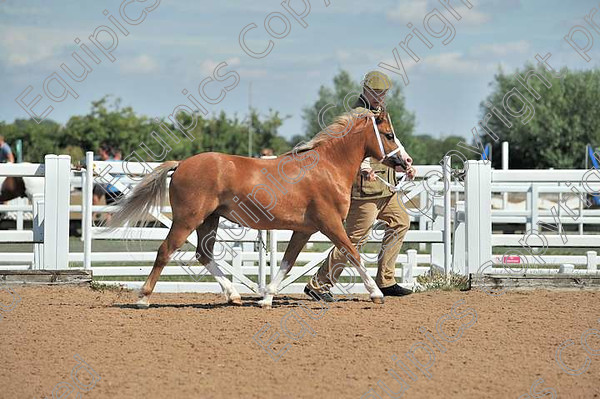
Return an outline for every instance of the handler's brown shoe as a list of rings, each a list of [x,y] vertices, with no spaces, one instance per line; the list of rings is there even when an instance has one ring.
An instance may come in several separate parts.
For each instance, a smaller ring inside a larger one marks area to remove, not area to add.
[[[304,290],[304,293],[312,298],[313,300],[318,301],[323,300],[321,301],[328,302],[335,302],[335,300],[333,297],[330,292],[318,292],[314,290],[307,286],[306,286]]]
[[[387,296],[404,296],[409,295],[413,293],[412,290],[408,289],[402,287],[397,284],[394,285],[389,287],[383,288],[381,288],[381,292],[383,293],[384,297]]]

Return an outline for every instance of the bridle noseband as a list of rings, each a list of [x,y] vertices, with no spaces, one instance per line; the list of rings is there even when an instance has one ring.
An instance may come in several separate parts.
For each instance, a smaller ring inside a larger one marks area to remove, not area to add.
[[[400,151],[404,151],[405,150],[402,144],[397,138],[395,134],[394,128],[392,124],[391,117],[386,113],[389,124],[392,130],[392,133],[394,137],[394,140],[398,147],[386,154],[380,135],[377,125],[375,116],[370,116],[373,124],[375,134],[383,157],[379,160],[382,162],[386,159],[391,157]]]

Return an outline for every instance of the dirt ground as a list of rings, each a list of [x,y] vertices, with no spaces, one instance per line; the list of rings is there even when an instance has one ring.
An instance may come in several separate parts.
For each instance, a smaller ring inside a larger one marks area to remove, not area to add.
[[[244,307],[227,306],[219,295],[175,294],[154,294],[152,308],[145,310],[131,308],[136,295],[132,292],[96,291],[82,287],[13,287],[22,300],[10,311],[4,310],[0,323],[0,398],[51,397],[54,388],[56,397],[77,398],[76,388],[70,376],[74,374],[83,390],[81,398],[334,398],[389,397],[377,384],[379,379],[392,390],[401,390],[401,385],[387,372],[394,369],[406,382],[404,398],[516,398],[528,393],[538,377],[545,381],[526,398],[542,397],[545,390],[554,388],[560,398],[600,398],[600,356],[588,356],[579,343],[582,332],[591,328],[600,329],[600,292],[547,292],[507,293],[496,298],[477,291],[421,293],[402,298],[387,298],[385,305],[373,305],[365,297],[331,304],[319,320],[309,318],[298,304],[303,303],[316,313],[320,306],[299,296],[275,299],[273,310],[257,308],[253,298],[244,297]],[[275,331],[280,334],[273,342],[273,352],[289,344],[287,352],[276,362],[252,338],[266,323],[272,327],[262,337],[266,342]],[[563,350],[563,361],[574,369],[587,363],[587,370],[580,375],[570,375],[558,366],[554,359],[557,347],[570,338],[576,344]],[[587,337],[588,346],[600,353],[600,335]],[[414,375],[415,382],[390,358],[395,354]],[[420,371],[404,355],[412,347],[415,353],[414,362],[429,366]],[[11,301],[7,292],[0,292],[0,303],[5,309]],[[75,355],[87,363],[97,374],[95,381]],[[429,357],[419,342],[429,343],[435,358]],[[294,315],[306,323],[304,336],[299,338],[302,325],[293,320]],[[289,333],[284,332],[281,321],[287,315]],[[436,334],[428,340],[419,327]],[[365,395],[372,387],[377,394]],[[442,332],[436,333],[436,323],[441,326]],[[462,298],[462,305],[450,310]]]

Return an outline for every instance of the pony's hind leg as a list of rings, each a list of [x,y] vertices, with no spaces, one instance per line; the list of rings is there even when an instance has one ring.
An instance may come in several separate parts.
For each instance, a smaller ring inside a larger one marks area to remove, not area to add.
[[[223,290],[225,296],[228,303],[235,305],[242,305],[241,296],[235,288],[233,284],[221,271],[218,267],[217,263],[213,260],[210,260],[205,266],[221,286]]]
[[[198,237],[198,243],[196,251],[196,256],[199,262],[206,267],[211,274],[221,286],[228,303],[236,305],[242,305],[241,297],[230,280],[221,272],[213,258],[214,254],[214,246],[218,227],[219,217],[217,214],[212,214],[206,218],[205,222],[196,229]]]
[[[313,233],[304,233],[295,231],[290,240],[278,272],[274,279],[267,286],[264,294],[264,298],[258,302],[261,307],[266,308],[271,308],[274,295],[277,293],[279,286],[289,271],[293,266],[300,252]]]
[[[175,251],[184,244],[187,238],[194,228],[186,225],[186,224],[174,222],[166,238],[160,246],[152,270],[143,286],[139,294],[139,299],[137,303],[138,308],[149,308],[149,297],[153,291],[162,271],[164,267],[169,261],[172,254]]]

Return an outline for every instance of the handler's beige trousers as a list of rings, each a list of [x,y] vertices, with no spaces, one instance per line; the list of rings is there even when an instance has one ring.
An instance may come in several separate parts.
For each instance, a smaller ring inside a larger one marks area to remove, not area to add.
[[[398,197],[395,192],[391,197],[376,199],[352,199],[346,220],[346,231],[353,245],[357,246],[359,253],[361,253],[361,244],[365,243],[372,228],[375,219],[381,220],[387,224],[378,258],[378,272],[375,280],[380,289],[396,285],[395,274],[395,262],[402,245],[405,236],[410,226],[409,216],[404,209],[398,202]],[[330,290],[339,277],[348,260],[338,249],[334,248],[320,267],[318,271],[311,279],[308,284],[311,289],[321,292]],[[355,270],[352,275],[357,275]]]

